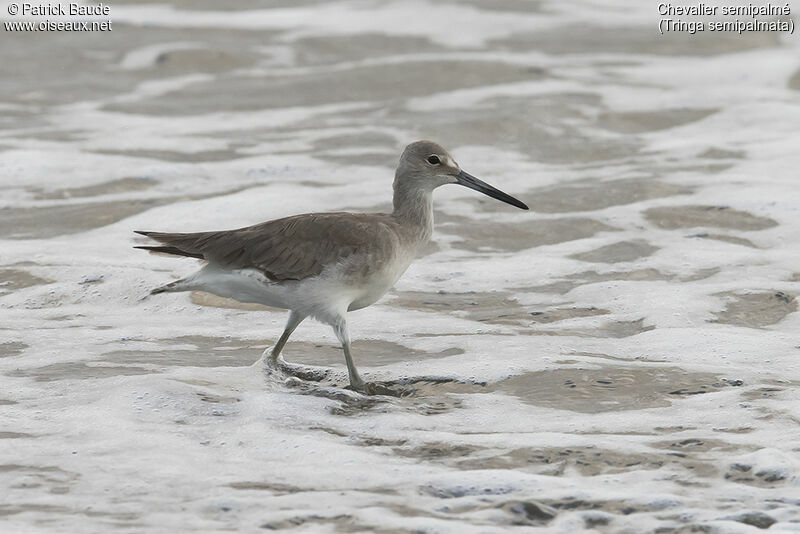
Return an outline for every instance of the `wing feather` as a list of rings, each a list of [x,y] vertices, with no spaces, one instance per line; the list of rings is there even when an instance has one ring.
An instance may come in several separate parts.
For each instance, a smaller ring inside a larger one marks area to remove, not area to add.
[[[379,214],[321,213],[299,215],[275,220],[244,228],[223,231],[191,233],[138,232],[175,249],[183,255],[201,258],[230,268],[256,268],[275,281],[300,280],[320,274],[326,266],[339,262],[360,251],[367,251],[396,236],[390,235],[392,223],[390,216]]]

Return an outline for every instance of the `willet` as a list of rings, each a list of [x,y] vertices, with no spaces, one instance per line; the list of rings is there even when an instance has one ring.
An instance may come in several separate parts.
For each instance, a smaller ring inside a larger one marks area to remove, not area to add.
[[[332,327],[343,349],[351,387],[362,393],[374,389],[360,378],[352,357],[346,314],[373,304],[393,286],[431,236],[433,228],[432,191],[445,184],[460,184],[522,209],[529,209],[524,203],[463,171],[444,148],[432,141],[418,141],[407,146],[401,157],[395,176],[392,214],[361,214],[344,212],[303,214],[270,221],[241,229],[193,233],[168,233],[136,231],[163,244],[159,246],[140,246],[135,248],[205,260],[207,264],[194,274],[153,290],[152,294],[198,290],[248,303],[258,303],[291,311],[284,331],[268,355],[267,362],[273,368],[278,367],[280,354],[290,335],[305,318],[312,317]]]

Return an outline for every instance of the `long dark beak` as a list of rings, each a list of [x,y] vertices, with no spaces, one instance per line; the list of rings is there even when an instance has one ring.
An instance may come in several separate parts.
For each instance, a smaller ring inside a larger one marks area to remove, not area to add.
[[[519,200],[509,195],[473,176],[461,170],[456,176],[457,183],[480,192],[486,195],[504,202],[524,210],[529,210],[528,206]]]

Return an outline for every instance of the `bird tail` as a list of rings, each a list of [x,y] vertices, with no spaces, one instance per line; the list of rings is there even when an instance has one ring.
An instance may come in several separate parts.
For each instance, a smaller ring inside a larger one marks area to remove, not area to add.
[[[200,259],[206,259],[202,253],[184,249],[169,242],[173,239],[180,239],[190,234],[172,234],[156,232],[138,231],[134,230],[135,233],[146,236],[166,244],[154,246],[134,246],[133,248],[146,250],[152,253],[159,253],[178,256],[190,257]],[[169,292],[178,292],[190,290],[192,277],[180,279],[154,289],[150,291],[149,295],[154,295]]]
[[[204,259],[204,255],[186,251],[173,246],[134,246],[133,248],[145,250],[155,253],[159,253],[178,256],[189,257],[200,259]]]
[[[189,282],[189,278],[184,278],[172,282],[162,286],[156,288],[150,291],[150,295],[154,295],[162,293],[171,292],[179,292],[188,290],[187,282]]]
[[[134,246],[133,248],[141,249],[149,251],[153,253],[161,253],[171,255],[197,258],[198,259],[205,259],[203,254],[197,251],[187,250],[188,247],[182,247],[170,242],[174,239],[183,237],[187,234],[172,234],[157,232],[141,231],[135,230],[134,232],[164,243],[164,245],[152,246]]]

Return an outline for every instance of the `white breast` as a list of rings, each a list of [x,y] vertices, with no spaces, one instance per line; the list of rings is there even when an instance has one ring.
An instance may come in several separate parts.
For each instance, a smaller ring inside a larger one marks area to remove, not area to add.
[[[348,307],[348,312],[366,307],[374,303],[378,300],[393,286],[406,270],[415,257],[414,253],[409,253],[395,257],[393,261],[389,262],[382,268],[373,272],[356,286],[357,295]]]

